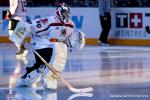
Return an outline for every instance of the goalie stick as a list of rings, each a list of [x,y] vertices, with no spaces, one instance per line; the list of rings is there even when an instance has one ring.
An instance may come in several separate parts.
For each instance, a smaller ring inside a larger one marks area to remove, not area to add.
[[[68,87],[70,91],[78,93],[91,92],[93,91],[93,88],[91,87],[86,88],[78,89],[74,87],[69,83],[67,82],[69,81],[67,81],[59,74],[57,72],[52,66],[52,65],[48,63],[35,51],[34,52],[44,63],[48,68],[62,80],[62,83],[63,81],[66,86],[67,84],[67,88]]]
[[[54,66],[50,64],[45,61],[41,56],[42,55],[37,54],[39,53],[35,51],[33,51],[43,62],[51,71],[59,77],[64,84],[68,87],[70,91],[77,93],[81,93],[92,92],[93,90],[93,88],[92,87],[84,88],[79,88],[81,89],[73,87],[68,81],[67,81],[59,74],[57,72],[53,67]],[[16,33],[17,34],[19,38],[23,38],[23,37]]]

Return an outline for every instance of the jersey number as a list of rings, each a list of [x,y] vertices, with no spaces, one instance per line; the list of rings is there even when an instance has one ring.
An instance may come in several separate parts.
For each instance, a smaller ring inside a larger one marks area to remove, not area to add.
[[[46,17],[45,19],[41,19],[38,21],[36,21],[37,25],[36,26],[37,28],[41,28],[43,24],[44,25],[48,23],[48,19]]]

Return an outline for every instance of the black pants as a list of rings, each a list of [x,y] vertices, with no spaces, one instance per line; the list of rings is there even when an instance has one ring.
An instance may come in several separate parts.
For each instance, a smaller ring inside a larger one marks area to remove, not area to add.
[[[42,49],[37,49],[36,51],[45,61],[49,63],[51,59],[53,51],[53,49],[51,48],[44,48]],[[36,61],[32,67],[26,67],[27,72],[26,73],[26,74],[31,72],[36,69],[38,69],[41,65],[45,65],[41,59],[34,53],[35,59]]]
[[[105,13],[105,15],[104,16],[100,16],[101,27],[102,29],[99,39],[102,43],[106,43],[109,41],[107,41],[109,33],[111,26],[111,18],[110,13]]]
[[[41,57],[47,62],[49,63],[50,61],[52,56],[53,50],[52,48],[43,48],[45,49],[40,49],[36,50]],[[44,64],[42,60],[34,53],[35,57],[36,63],[34,64],[37,69],[42,65]]]

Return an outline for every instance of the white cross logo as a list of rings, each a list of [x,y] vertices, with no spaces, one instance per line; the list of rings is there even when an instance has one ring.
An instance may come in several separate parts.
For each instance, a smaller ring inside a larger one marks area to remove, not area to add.
[[[138,18],[138,15],[134,15],[134,18],[130,20],[132,21],[130,22],[133,22],[135,27],[138,27],[138,23],[141,23],[141,19]]]

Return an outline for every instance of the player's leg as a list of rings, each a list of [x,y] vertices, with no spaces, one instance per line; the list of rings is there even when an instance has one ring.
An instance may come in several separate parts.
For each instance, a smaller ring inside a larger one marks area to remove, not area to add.
[[[22,77],[18,80],[16,85],[17,87],[22,86],[31,86],[32,88],[32,85],[38,81],[39,79],[40,81],[41,74],[39,70],[34,70],[29,73],[26,72],[23,76],[20,76]]]
[[[9,22],[8,28],[9,32],[10,39],[9,37],[10,41],[11,39],[12,34],[14,34],[13,31],[14,31],[16,27],[18,22],[19,22],[19,20],[11,19]],[[16,55],[21,55],[26,56],[28,52],[24,46],[23,42],[21,45],[15,44],[18,50],[16,53]]]
[[[31,67],[26,67],[26,71],[21,77],[18,81],[17,84],[18,82],[17,86],[25,86],[23,85],[31,86],[36,83],[41,79],[41,75],[42,75],[48,72],[49,70],[41,60],[38,56],[35,55],[35,60],[36,60],[35,64]],[[48,62],[50,61],[52,53],[52,48],[46,48],[42,49],[39,49],[35,51],[37,52]]]
[[[56,71],[61,73],[63,70],[65,66],[67,58],[67,48],[66,44],[62,43],[56,42],[56,44],[54,48],[52,49],[54,50],[50,63],[51,65],[52,63],[53,67]],[[50,71],[48,73],[42,76],[42,81],[41,81],[44,88],[52,90],[57,88],[57,81],[58,77],[53,73]]]
[[[18,48],[18,53],[17,51],[16,55],[26,56],[28,53],[27,49],[25,47],[25,42],[22,42],[21,45],[17,45],[16,43],[16,47]],[[27,17],[25,16],[20,16],[17,18],[14,19],[18,19],[26,22],[27,21]]]
[[[13,19],[12,18],[9,22],[9,26],[8,27],[10,39],[11,41],[11,37],[13,33],[14,35],[13,31],[14,31],[16,27],[18,22],[19,22],[19,20]],[[19,45],[17,44],[15,44],[18,50],[16,53],[16,55],[26,56],[28,53],[28,52],[25,47],[24,45],[24,41],[23,43]]]

